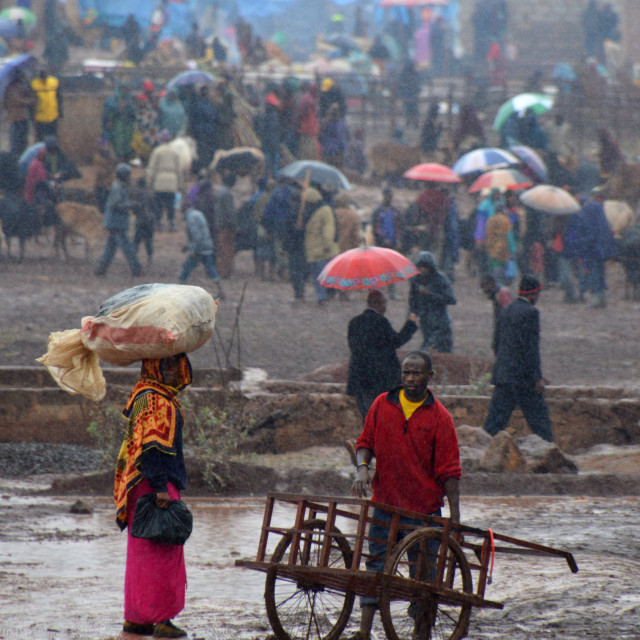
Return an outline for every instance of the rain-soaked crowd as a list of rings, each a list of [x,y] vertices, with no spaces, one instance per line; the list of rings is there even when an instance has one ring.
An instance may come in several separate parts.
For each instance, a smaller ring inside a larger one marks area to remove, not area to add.
[[[347,392],[355,398],[365,426],[356,443],[349,443],[356,467],[355,495],[365,497],[372,488],[374,501],[438,516],[446,496],[452,519],[460,521],[458,480],[462,472],[452,417],[427,387],[433,375],[430,352],[452,352],[455,344],[448,307],[456,304],[455,277],[461,248],[469,258],[465,266],[494,306],[494,392],[484,427],[492,436],[505,428],[515,406],[520,406],[532,431],[549,442],[554,436],[545,399],[539,346],[540,326],[536,305],[543,283],[561,286],[566,304],[588,302],[594,307],[606,306],[605,262],[619,251],[603,209],[608,187],[602,186],[601,171],[612,174],[622,156],[604,130],[601,134],[601,167],[587,161],[571,165],[567,127],[560,112],[551,112],[541,123],[534,108],[516,109],[504,119],[500,132],[504,149],[524,146],[544,157],[548,181],[567,188],[580,204],[575,213],[525,205],[519,196],[524,188],[542,180],[537,164],[517,159],[524,181],[472,190],[471,214],[460,217],[460,202],[474,179],[493,164],[461,172],[460,184],[428,177],[404,211],[394,204],[395,175],[382,186],[379,205],[364,215],[342,188],[340,168],[362,175],[366,168],[363,132],[356,128],[351,136],[347,124],[347,101],[337,78],[325,77],[318,83],[300,83],[294,78],[267,84],[259,94],[243,89],[224,73],[214,82],[195,71],[162,88],[147,80],[135,87],[122,82],[104,104],[95,168],[95,198],[109,236],[94,273],[104,278],[119,247],[135,277],[141,274],[140,244],[150,265],[154,256],[154,233],[177,231],[176,214],[183,215],[187,235],[186,258],[176,279],[183,284],[201,263],[223,298],[222,282],[232,276],[236,251],[252,250],[257,277],[290,283],[293,305],[304,304],[306,285],[311,277],[318,307],[339,303],[348,293],[321,286],[317,278],[332,258],[365,242],[410,256],[419,272],[410,281],[406,323],[396,332],[385,317],[387,297],[396,299],[394,286],[370,291],[365,311],[352,319],[347,330],[351,355]],[[128,528],[124,631],[159,637],[183,637],[187,634],[171,621],[183,609],[186,578],[183,546],[156,543],[131,534],[136,502],[146,493],[156,493],[156,505],[165,509],[187,485],[182,449],[182,418],[177,392],[192,381],[192,371],[185,353],[171,358],[148,360],[124,410],[130,425],[115,475],[119,526]],[[2,156],[2,221],[15,220],[33,211],[35,225],[56,225],[57,205],[64,201],[64,182],[80,174],[58,145],[56,123],[63,114],[58,79],[43,69],[31,82],[18,71],[4,94],[11,132],[10,151]],[[431,105],[422,124],[415,97],[420,83],[411,64],[405,65],[398,79],[407,128],[420,128],[420,148],[426,159],[440,158],[443,132],[438,104]],[[486,147],[485,132],[472,104],[462,104],[450,145],[457,156]],[[368,640],[377,603],[365,598],[357,640]],[[399,362],[395,351],[421,329],[422,347]],[[294,160],[326,162],[320,169],[307,164],[299,174],[288,169]],[[370,570],[380,570],[380,547],[371,549]],[[428,617],[417,612],[415,637],[429,637],[417,622]],[[31,120],[39,145],[27,148]],[[373,538],[386,539],[390,528],[382,526]],[[134,237],[130,238],[131,213],[135,219]],[[397,131],[396,142],[402,146],[402,131]],[[368,469],[375,456],[377,472]],[[510,289],[517,279],[517,297]]]

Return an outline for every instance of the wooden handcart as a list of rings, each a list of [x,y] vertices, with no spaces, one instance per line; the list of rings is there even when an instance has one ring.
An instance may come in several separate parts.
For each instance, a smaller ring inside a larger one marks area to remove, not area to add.
[[[503,608],[503,603],[485,599],[485,587],[490,582],[495,552],[563,557],[573,573],[579,571],[572,553],[452,522],[447,518],[427,516],[355,498],[275,494],[268,494],[256,560],[237,560],[235,565],[266,572],[265,603],[268,618],[277,640],[338,640],[349,620],[356,595],[379,598],[379,613],[388,640],[457,640],[466,636],[472,607]],[[380,524],[389,528],[386,550],[383,572],[366,570],[370,524]],[[284,504],[296,507],[295,523],[291,529],[272,525],[274,509]],[[280,538],[270,558],[266,558],[269,541],[274,535]],[[387,523],[373,518],[374,507],[387,514]],[[417,519],[420,524],[403,524],[405,518]]]

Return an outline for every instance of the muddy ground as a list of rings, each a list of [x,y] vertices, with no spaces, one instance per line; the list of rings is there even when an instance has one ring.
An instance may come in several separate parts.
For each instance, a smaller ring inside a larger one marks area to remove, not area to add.
[[[292,290],[286,281],[261,281],[255,274],[251,252],[242,252],[236,255],[235,272],[224,284],[227,297],[219,306],[217,339],[192,355],[195,367],[211,367],[226,362],[222,347],[228,349],[232,364],[264,368],[271,378],[295,378],[326,364],[348,357],[346,334],[348,320],[364,308],[364,292],[351,292],[347,301],[338,300],[319,308],[309,282],[304,304],[291,305]],[[185,243],[183,221],[179,219],[177,233],[156,233],[154,264],[145,267],[143,275],[133,279],[122,256],[118,254],[106,277],[98,278],[92,273],[104,241],[97,241],[91,258],[86,260],[83,244],[72,246],[68,262],[54,257],[51,245],[29,242],[24,263],[7,260],[4,246],[0,266],[0,362],[4,365],[30,365],[44,352],[49,332],[79,327],[82,317],[95,313],[102,300],[125,288],[145,282],[175,282],[185,255],[180,251]],[[609,265],[608,307],[594,310],[585,305],[562,305],[562,292],[556,288],[545,289],[540,300],[543,372],[552,384],[636,387],[640,384],[640,326],[637,322],[640,303],[624,299],[624,283],[619,265]],[[468,276],[464,254],[456,270],[455,290],[459,304],[450,307],[456,353],[491,359],[492,310],[489,302],[478,289],[477,279]],[[407,315],[408,284],[397,285],[397,300],[389,302],[387,315],[397,329]],[[357,186],[352,195],[366,215],[378,201],[378,191]],[[216,292],[200,266],[188,282]],[[395,197],[399,207],[416,197],[415,191],[398,190]],[[406,347],[419,347],[422,341],[418,332]]]
[[[637,497],[574,497],[463,497],[463,521],[545,544],[566,547],[575,553],[581,572],[572,576],[562,561],[507,557],[498,559],[489,597],[506,602],[504,611],[477,611],[473,617],[469,638],[594,640],[638,638],[640,603],[637,590],[640,550],[634,533],[640,524]],[[37,495],[37,490],[48,487],[47,477],[22,481],[2,479],[0,486],[0,552],[4,560],[0,569],[0,640],[104,640],[118,637],[121,619],[125,540],[115,527],[110,499],[93,497],[94,515],[72,516],[67,511],[74,498]],[[227,297],[220,305],[216,339],[193,355],[194,368],[226,365],[225,348],[230,364],[263,368],[271,378],[293,379],[348,356],[346,329],[348,320],[364,308],[364,294],[355,291],[348,299],[318,308],[310,283],[305,304],[290,305],[291,289],[284,281],[262,281],[255,276],[251,254],[238,253],[234,275],[224,283]],[[48,332],[79,327],[83,316],[94,314],[102,300],[125,288],[145,282],[175,282],[183,259],[184,229],[180,220],[177,233],[157,233],[155,259],[140,278],[132,278],[122,257],[118,256],[105,279],[92,274],[101,243],[87,261],[82,244],[73,246],[69,261],[53,258],[51,245],[30,243],[23,263],[7,260],[4,248],[0,265],[0,362],[4,365],[30,365],[45,351]],[[262,499],[197,499],[193,502],[197,528],[187,547],[189,582],[187,607],[179,620],[194,639],[265,638],[269,632],[262,599],[262,576],[232,567],[235,557],[250,557],[256,550],[262,507]],[[540,298],[543,371],[552,384],[638,387],[640,366],[639,303],[623,300],[623,282],[616,264],[609,268],[608,306],[604,309],[562,305],[560,290],[548,287]],[[465,269],[464,256],[456,271],[457,306],[451,307],[456,352],[490,359],[491,307]],[[408,286],[397,287],[398,300],[389,302],[388,317],[398,328],[406,315]],[[377,201],[377,192],[356,187],[354,197],[365,212]],[[195,270],[189,282],[216,291],[202,270]],[[416,192],[398,192],[398,203],[408,202]],[[408,347],[420,347],[420,336],[415,336]],[[507,481],[503,493],[513,493]]]
[[[484,528],[490,525],[498,533],[570,550],[578,563],[579,573],[571,574],[564,559],[496,554],[492,584],[487,587],[486,597],[504,603],[504,610],[474,609],[468,637],[474,640],[631,640],[637,638],[640,625],[640,597],[637,591],[640,550],[635,532],[640,524],[638,498],[522,497],[463,497],[462,514],[465,523]],[[68,511],[75,498],[14,495],[15,483],[1,482],[0,516],[4,524],[0,531],[0,552],[4,560],[0,569],[0,638],[6,640],[133,640],[138,637],[120,633],[126,540],[114,523],[111,500],[91,497],[92,515],[72,515]],[[233,566],[237,558],[253,558],[257,547],[263,507],[262,499],[186,499],[194,512],[195,530],[185,548],[188,576],[187,607],[176,621],[189,631],[189,638],[198,640],[265,639],[270,632],[262,598],[264,586],[263,574]],[[287,526],[293,522],[294,510],[276,511],[274,523]],[[345,634],[357,629],[358,611],[357,603]],[[385,634],[377,623],[374,638],[383,640]],[[20,487],[34,489],[33,483],[23,482]]]

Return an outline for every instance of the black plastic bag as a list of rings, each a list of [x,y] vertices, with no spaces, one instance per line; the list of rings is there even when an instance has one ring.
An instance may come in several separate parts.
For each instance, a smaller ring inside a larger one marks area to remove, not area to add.
[[[191,512],[182,500],[174,500],[170,501],[169,507],[165,509],[155,506],[156,494],[151,493],[143,495],[137,502],[131,529],[131,533],[133,537],[149,539],[156,542],[175,545],[183,545],[192,533],[193,520]]]

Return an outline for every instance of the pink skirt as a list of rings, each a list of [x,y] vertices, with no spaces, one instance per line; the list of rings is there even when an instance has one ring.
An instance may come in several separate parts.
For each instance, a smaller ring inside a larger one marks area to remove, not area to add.
[[[185,607],[186,573],[183,546],[159,543],[131,536],[131,526],[138,498],[147,493],[156,492],[145,478],[129,491],[127,507],[128,536],[124,594],[124,620],[138,624],[148,624],[160,622],[174,617]],[[168,492],[171,499],[180,499],[179,491],[169,482]]]

